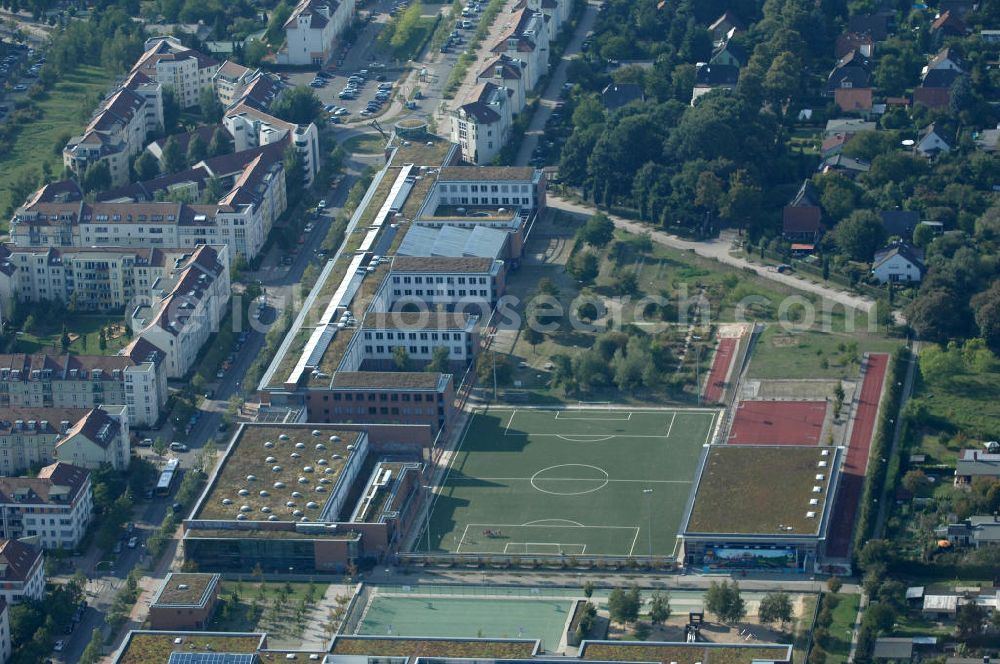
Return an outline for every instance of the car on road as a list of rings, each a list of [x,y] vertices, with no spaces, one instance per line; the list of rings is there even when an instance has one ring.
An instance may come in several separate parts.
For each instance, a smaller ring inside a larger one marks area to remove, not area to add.
[[[793,270],[792,266],[785,264],[780,264],[775,267],[777,272],[782,273],[782,274],[792,272]]]
[[[188,445],[175,441],[170,443],[169,450],[177,452],[187,452],[189,449]]]
[[[305,233],[311,233],[314,228],[313,224],[309,223],[303,229]]]
[[[133,536],[128,540],[128,544],[127,545],[129,549],[135,549],[138,545],[138,538],[137,536]]]
[[[54,652],[61,652],[64,650],[65,644],[64,640],[61,639],[56,641],[53,647]]]
[[[350,114],[350,110],[346,108],[342,107],[341,107],[333,114],[336,116],[345,116]]]
[[[140,440],[137,444],[140,447],[152,447],[154,441],[150,438],[145,438]]]
[[[321,199],[318,204],[318,208],[321,209],[325,209],[327,206],[327,202],[325,199]]]
[[[22,92],[27,90],[27,86],[23,84],[18,84],[13,87],[14,91],[18,92]]]

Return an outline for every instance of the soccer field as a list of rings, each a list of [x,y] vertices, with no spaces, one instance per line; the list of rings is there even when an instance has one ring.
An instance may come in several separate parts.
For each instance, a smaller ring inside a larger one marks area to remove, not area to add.
[[[717,413],[711,410],[510,409],[475,413],[435,500],[429,529],[430,552],[524,555],[644,555],[673,556],[678,531],[703,445],[710,441]],[[416,543],[417,551],[428,550],[428,534],[426,530]]]

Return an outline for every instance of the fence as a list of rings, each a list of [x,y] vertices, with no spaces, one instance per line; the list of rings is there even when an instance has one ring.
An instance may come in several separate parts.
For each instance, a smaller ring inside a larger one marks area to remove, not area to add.
[[[372,594],[372,588],[366,584],[362,584],[358,592],[354,594],[345,610],[345,613],[337,632],[338,635],[351,635],[355,634],[367,608]]]
[[[654,556],[595,556],[552,554],[535,554],[525,555],[503,554],[463,554],[411,552],[397,554],[399,562],[405,565],[437,566],[449,568],[456,567],[472,569],[538,569],[636,571],[646,570],[671,571],[676,569],[676,562],[672,557]]]
[[[526,597],[569,598],[578,597],[582,590],[578,587],[553,587],[527,588],[518,586],[430,584],[418,584],[414,585],[378,585],[377,590],[378,594],[465,597],[473,596],[504,597],[513,597],[522,598]]]
[[[818,278],[849,290],[852,290],[877,300],[889,297],[886,289],[859,282],[852,283],[850,279],[842,274],[831,271],[824,279],[822,265],[818,266],[806,261],[766,249],[762,252],[763,258],[779,263],[786,263],[798,271]],[[755,250],[743,250],[743,256],[749,260],[761,262],[761,252],[759,248]],[[909,300],[908,296],[897,291],[896,295],[897,299]]]

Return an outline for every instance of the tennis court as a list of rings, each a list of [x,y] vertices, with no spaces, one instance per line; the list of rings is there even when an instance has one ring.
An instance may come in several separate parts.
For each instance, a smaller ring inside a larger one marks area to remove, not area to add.
[[[526,408],[475,413],[435,500],[429,527],[417,541],[417,551],[511,555],[558,555],[671,556],[702,448],[713,433],[717,411],[704,409],[672,410],[578,409],[551,410]]]
[[[729,444],[753,445],[819,445],[828,407],[826,401],[790,400],[747,400],[740,402],[736,410],[729,438]]]
[[[442,637],[459,638],[518,638],[541,639],[547,648],[558,648],[574,603],[568,599],[535,598],[465,597],[431,596],[420,597],[392,595],[379,592],[373,595],[357,630],[357,634],[379,636]]]

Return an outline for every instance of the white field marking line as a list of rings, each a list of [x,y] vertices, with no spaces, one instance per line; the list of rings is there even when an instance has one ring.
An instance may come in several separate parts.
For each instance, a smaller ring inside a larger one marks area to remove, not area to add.
[[[595,421],[629,421],[632,416],[632,411],[623,411],[623,414],[627,414],[627,417],[573,417],[561,416],[561,414],[568,411],[556,411],[554,419],[559,420]]]
[[[629,552],[628,556],[630,557],[632,556],[639,536],[640,528],[635,526],[635,535],[631,546]]]
[[[608,479],[607,482],[632,483],[653,483],[676,484],[693,484],[694,480],[652,480],[630,479]],[[471,481],[530,481],[534,478],[510,477],[470,477]],[[545,482],[568,481],[584,482],[591,481],[603,481],[598,478],[540,478],[540,480]]]
[[[517,412],[517,409],[514,409],[511,414],[510,418],[505,428],[505,432],[504,435],[506,436],[508,435],[508,431],[510,427]]]
[[[593,436],[585,440],[571,441],[569,442],[594,442],[596,438],[602,438],[596,442],[601,442],[609,438],[645,438],[666,439],[668,435],[638,434],[614,434],[606,436],[602,434],[575,434],[579,437]],[[506,434],[512,436],[554,437],[566,439],[564,434],[550,433],[522,433]]]
[[[670,437],[672,429],[673,426],[676,418],[676,413],[677,412],[673,413],[667,430],[666,437]]]
[[[558,553],[563,553],[566,548],[575,548],[579,547],[579,553],[575,555],[584,555],[586,551],[586,544],[567,544],[547,542],[509,542],[505,544],[503,554],[510,554],[509,547],[514,546],[525,547],[523,552],[517,551],[513,553],[517,554],[526,555],[531,555],[528,550],[528,547],[551,547],[556,549]]]
[[[495,527],[502,528],[521,528],[523,527],[530,528],[534,527],[539,528],[573,528],[596,529],[616,529],[633,530],[637,528],[636,526],[610,526],[598,525],[596,526],[548,525],[508,524],[494,523],[470,523],[466,525],[466,530],[470,527],[486,527],[491,528]]]
[[[577,436],[568,436],[560,434],[556,434],[556,437],[568,442],[603,442],[615,438],[615,435],[609,435],[601,437]]]
[[[465,543],[465,538],[467,534],[469,526],[473,524],[467,524],[463,532],[463,534],[456,549],[456,553],[460,553],[462,545]]]
[[[561,522],[573,525],[579,527],[584,527],[584,525],[578,522],[566,519],[557,519],[541,519],[529,522],[522,524],[522,526],[540,525],[544,522]]]

